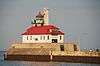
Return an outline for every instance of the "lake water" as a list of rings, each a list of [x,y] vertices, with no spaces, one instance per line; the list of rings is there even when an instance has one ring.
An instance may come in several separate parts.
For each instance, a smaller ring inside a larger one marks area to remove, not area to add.
[[[4,52],[0,52],[0,66],[100,66],[100,64],[91,64],[77,63],[72,63],[58,62],[39,62],[25,61],[7,61],[3,60],[3,56]],[[77,59],[76,58],[76,60],[77,60]]]

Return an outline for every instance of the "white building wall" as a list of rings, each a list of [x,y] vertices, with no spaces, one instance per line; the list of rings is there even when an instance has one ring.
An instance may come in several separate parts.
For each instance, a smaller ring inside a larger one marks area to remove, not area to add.
[[[23,35],[22,42],[23,43],[52,43],[52,39],[57,39],[58,43],[63,43],[64,41],[64,35],[28,35]],[[48,37],[48,36],[49,36],[49,40]],[[61,36],[61,40],[60,37],[60,36]],[[37,39],[37,40],[36,41],[36,39]]]

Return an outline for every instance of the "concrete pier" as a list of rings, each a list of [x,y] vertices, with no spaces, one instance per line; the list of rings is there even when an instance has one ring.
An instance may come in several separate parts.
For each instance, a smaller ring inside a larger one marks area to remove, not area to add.
[[[79,51],[79,50],[77,47],[74,51],[74,46],[75,44],[68,45],[70,44],[62,45],[64,46],[64,48],[63,48],[64,50],[61,50],[61,49],[60,45],[61,45],[63,44],[55,44],[56,43],[52,44],[13,44],[7,51],[4,56],[4,59],[7,60],[13,60],[28,61],[47,61],[62,62],[66,62],[81,63],[96,63],[100,64],[100,52],[93,52],[83,51]],[[67,48],[69,49],[64,49],[65,48]]]

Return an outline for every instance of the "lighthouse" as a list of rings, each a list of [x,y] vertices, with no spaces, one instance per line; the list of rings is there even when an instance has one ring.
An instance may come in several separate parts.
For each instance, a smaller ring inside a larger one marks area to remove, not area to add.
[[[53,25],[49,24],[49,18],[48,13],[48,9],[44,8],[45,9],[39,10],[34,19],[32,18],[31,24],[33,24],[28,28],[27,28],[25,32],[22,33],[22,42],[25,43],[63,43],[64,41],[64,32],[63,32],[57,27]]]
[[[48,25],[49,19],[48,13],[48,9],[44,8],[44,9],[39,11],[34,20],[33,18],[31,23],[36,26],[39,25]]]
[[[4,60],[15,60],[19,61],[17,60],[28,61],[42,61],[51,62],[49,61],[58,62],[67,62],[84,63],[97,63],[95,64],[99,63],[100,65],[100,52],[90,51],[91,52],[87,51],[81,51],[78,45],[78,43],[74,42],[68,43],[70,42],[66,43],[64,41],[64,32],[60,30],[57,26],[49,24],[48,10],[45,8],[41,10],[39,10],[34,19],[32,19],[30,27],[26,28],[26,29],[22,34],[22,42],[18,42],[12,43],[11,47],[8,49],[7,50],[5,54],[4,55]],[[91,60],[92,59],[94,60]]]

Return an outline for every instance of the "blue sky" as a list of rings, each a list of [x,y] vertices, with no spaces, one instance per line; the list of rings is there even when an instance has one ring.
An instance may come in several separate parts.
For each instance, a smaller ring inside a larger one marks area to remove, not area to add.
[[[48,23],[53,24],[54,24],[61,28],[61,30],[62,30],[66,33],[65,37],[65,41],[79,41],[80,43],[80,47],[83,48],[100,48],[100,29],[100,0],[0,0],[0,50],[5,49],[3,48],[8,48],[10,46],[12,41],[16,40],[20,40],[21,39],[21,35],[20,35],[25,29],[25,28],[31,24],[31,16],[34,16],[37,10],[38,10],[45,7],[50,9],[49,12],[50,22]]]

